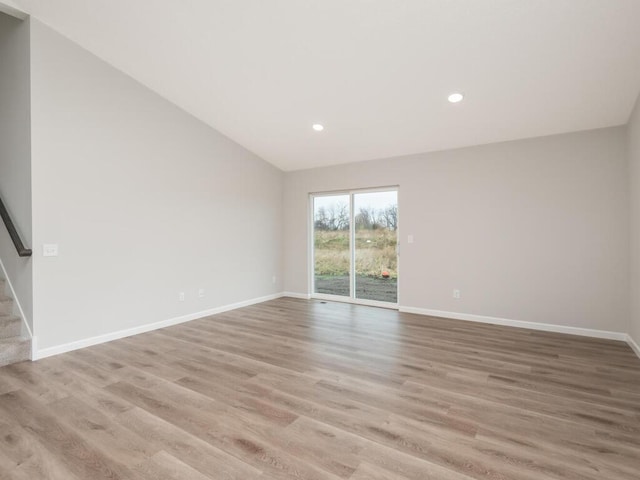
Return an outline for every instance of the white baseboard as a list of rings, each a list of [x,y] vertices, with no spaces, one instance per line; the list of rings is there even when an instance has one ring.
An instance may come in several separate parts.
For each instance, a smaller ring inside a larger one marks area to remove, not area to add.
[[[281,292],[186,315],[93,337],[39,350],[37,346],[37,337],[32,337],[32,361],[130,336],[155,330],[240,308],[283,297],[310,299],[311,295],[292,292]],[[558,325],[523,321],[478,315],[401,306],[398,310],[401,312],[499,325],[570,334],[592,337],[625,341],[640,358],[640,347],[629,334],[623,333]]]
[[[302,293],[290,292],[283,292],[282,296],[286,297],[302,299],[307,299],[307,300],[311,298],[311,295]]]
[[[627,335],[627,339],[626,340],[628,344],[639,358],[640,358],[640,347],[630,335]]]
[[[625,333],[592,329],[525,321],[508,319],[486,316],[471,314],[452,312],[410,307],[400,307],[399,312],[411,313],[430,316],[484,323],[522,328],[592,337],[624,341],[628,341],[629,336]]]
[[[18,296],[17,296],[3,263],[0,258],[0,267],[2,270],[4,278],[6,283],[9,287],[11,292],[12,299],[18,310],[20,316],[24,325],[25,326],[30,338],[33,338],[33,334],[23,310]]]
[[[105,334],[76,341],[39,350],[34,350],[32,360],[37,360],[79,349],[139,334],[179,324],[213,315],[283,297],[282,292],[270,295],[256,298],[178,317]]]

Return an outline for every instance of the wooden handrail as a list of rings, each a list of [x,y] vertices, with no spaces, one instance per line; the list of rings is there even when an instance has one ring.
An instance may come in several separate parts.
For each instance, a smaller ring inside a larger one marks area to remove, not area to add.
[[[7,229],[17,251],[20,257],[28,257],[32,256],[32,250],[25,247],[5,206],[0,197],[0,215]]]

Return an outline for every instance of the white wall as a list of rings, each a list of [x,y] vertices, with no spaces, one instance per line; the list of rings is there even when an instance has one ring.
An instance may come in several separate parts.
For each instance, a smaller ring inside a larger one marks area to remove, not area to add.
[[[629,267],[628,189],[624,127],[620,127],[477,147],[288,173],[285,178],[285,292],[308,293],[308,193],[315,192],[393,185],[399,185],[399,208],[401,244],[399,302],[401,306],[620,332],[627,332],[629,303],[628,283]],[[461,300],[452,299],[453,288],[461,289]],[[414,235],[415,243],[407,244],[407,234]]]
[[[34,256],[34,321],[40,350],[275,293],[281,291],[282,199],[283,173],[37,21],[32,20],[32,129]],[[42,243],[59,243],[59,257],[42,257]],[[178,291],[186,292],[186,302],[178,302]],[[197,289],[205,288],[205,298],[197,298]]]
[[[0,13],[0,194],[26,247],[32,246],[31,183],[30,136],[30,109],[29,22],[24,22]],[[4,225],[0,220],[0,257],[23,310],[28,324],[32,327],[32,259],[19,257]]]
[[[16,4],[13,0],[2,0],[0,3],[0,12],[18,18],[23,19],[28,18],[24,12],[21,7]]]
[[[35,20],[31,32],[33,231],[24,234],[34,251],[34,326],[41,350],[283,291],[308,293],[308,192],[400,185],[401,256],[400,302],[402,306],[621,332],[629,331],[629,276],[635,293],[640,283],[640,176],[638,107],[628,130],[633,208],[630,214],[625,127],[599,130],[282,174],[281,172]],[[634,297],[632,332],[637,342],[640,337],[640,306]],[[60,257],[42,258],[42,243],[59,243]],[[29,213],[30,193],[13,208]],[[463,291],[460,301],[451,297],[453,287]],[[632,221],[634,246],[630,248],[629,217]],[[186,292],[186,302],[178,302],[178,291]],[[31,172],[14,170],[22,180]],[[197,289],[205,288],[205,298],[197,298]],[[406,244],[408,233],[415,237],[415,244]],[[630,250],[635,263],[630,272]]]
[[[636,343],[640,346],[640,96],[636,103],[628,125],[628,139],[629,171],[631,202],[630,222],[631,226],[631,299],[630,334]]]

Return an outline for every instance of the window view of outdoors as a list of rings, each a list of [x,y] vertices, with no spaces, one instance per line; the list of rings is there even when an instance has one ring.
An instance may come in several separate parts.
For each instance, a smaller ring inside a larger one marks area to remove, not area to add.
[[[397,191],[371,192],[353,194],[354,217],[355,298],[397,303],[397,234],[398,222]],[[350,195],[314,197],[314,232],[315,292],[345,296],[350,296],[351,251],[350,246]]]
[[[338,196],[323,196],[314,198],[314,249],[315,275],[314,284],[316,293],[320,293],[346,296],[350,295],[350,205],[350,195],[340,195]]]
[[[355,297],[360,299],[375,300],[397,303],[397,232],[398,222],[397,191],[354,194],[355,252]]]

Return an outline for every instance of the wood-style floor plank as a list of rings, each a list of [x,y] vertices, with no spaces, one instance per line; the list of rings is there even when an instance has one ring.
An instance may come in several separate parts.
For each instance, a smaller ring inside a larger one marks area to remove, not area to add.
[[[363,306],[284,298],[30,363],[0,368],[0,480],[168,479],[443,480],[637,480],[640,476],[640,359],[622,342],[419,316]]]

